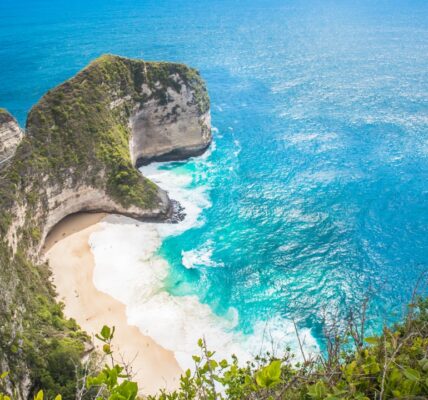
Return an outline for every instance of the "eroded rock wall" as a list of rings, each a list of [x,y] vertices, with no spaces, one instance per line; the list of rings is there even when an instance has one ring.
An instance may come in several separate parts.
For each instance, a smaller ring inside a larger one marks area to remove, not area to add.
[[[24,135],[16,120],[4,109],[0,109],[0,168],[4,167],[11,159],[15,153],[17,147],[21,141]]]
[[[20,147],[10,173],[11,190],[4,194],[6,199],[14,189],[17,194],[9,199],[9,211],[6,237],[15,253],[21,237],[26,235],[33,245],[32,254],[38,249],[51,228],[68,214],[83,211],[102,211],[124,214],[134,218],[164,220],[169,217],[172,209],[167,193],[145,178],[134,167],[152,161],[184,159],[202,154],[211,142],[209,99],[205,86],[197,71],[180,64],[148,62],[107,55],[99,58],[72,78],[47,93],[31,110],[27,119],[25,143]],[[23,133],[10,115],[0,126],[6,155],[12,154]],[[0,206],[0,212],[7,210],[4,200]]]
[[[132,133],[131,146],[131,153],[134,164],[139,165],[146,164],[152,161],[159,161],[180,160],[202,154],[211,143],[211,127],[210,110],[202,110],[194,100],[195,94],[194,90],[186,85],[177,73],[171,77],[180,88],[179,92],[169,87],[166,91],[167,103],[154,98],[145,103],[143,107],[132,115],[130,120]],[[147,85],[143,85],[142,90],[150,99],[152,91]]]
[[[18,399],[31,398],[41,387],[42,378],[54,383],[56,371],[46,360],[52,352],[73,350],[76,363],[84,352],[85,338],[77,325],[66,320],[55,300],[55,293],[49,279],[49,270],[40,255],[42,245],[51,228],[68,215],[81,211],[101,211],[124,214],[137,219],[166,221],[174,207],[166,192],[140,174],[135,168],[136,164],[159,160],[181,159],[201,154],[211,142],[209,100],[203,81],[195,70],[179,64],[153,63],[107,55],[96,60],[74,77],[48,92],[31,110],[27,119],[25,135],[11,115],[0,109],[0,291],[3,300],[0,304],[0,370],[12,371],[5,383],[6,389]]]

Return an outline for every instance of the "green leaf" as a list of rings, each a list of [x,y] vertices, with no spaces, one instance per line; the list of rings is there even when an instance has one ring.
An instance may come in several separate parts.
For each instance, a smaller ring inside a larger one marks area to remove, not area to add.
[[[106,340],[110,339],[111,333],[111,328],[105,325],[102,328],[100,333],[101,333],[102,338],[104,338]]]
[[[264,375],[263,371],[259,371],[258,373],[257,371],[255,378],[256,376],[256,382],[259,387],[264,388],[267,386],[266,379],[265,375]]]
[[[355,360],[345,366],[344,371],[345,369],[345,374],[346,378],[351,378],[357,366],[357,364]]]
[[[34,400],[43,400],[44,396],[44,394],[42,390],[40,390],[34,398]]]
[[[407,368],[403,370],[404,375],[410,380],[414,382],[419,381],[421,377],[419,371],[415,370],[411,368]]]
[[[256,373],[256,382],[258,386],[264,388],[268,388],[274,386],[280,382],[281,370],[281,360],[274,360],[267,366],[263,368]]]
[[[377,337],[367,337],[363,340],[369,344],[374,344],[372,345],[378,344],[379,340],[379,338]]]
[[[424,358],[418,361],[418,362],[424,372],[428,372],[428,359],[426,358]]]
[[[389,381],[392,383],[396,383],[400,382],[403,378],[403,377],[401,373],[397,368],[393,368],[391,371],[389,378]]]
[[[281,371],[281,361],[279,360],[274,360],[276,361],[272,361],[268,367],[268,374],[271,379],[275,381],[279,380],[280,379]]]
[[[9,371],[7,371],[3,372],[0,376],[0,379],[4,379],[5,378],[9,375]]]
[[[117,399],[130,400],[132,400],[136,398],[138,390],[138,386],[135,382],[129,381],[123,381],[115,390],[115,394],[117,395]]]
[[[322,400],[325,398],[327,394],[327,390],[325,385],[323,381],[318,381],[316,384],[309,387],[308,392],[309,396],[316,400]]]

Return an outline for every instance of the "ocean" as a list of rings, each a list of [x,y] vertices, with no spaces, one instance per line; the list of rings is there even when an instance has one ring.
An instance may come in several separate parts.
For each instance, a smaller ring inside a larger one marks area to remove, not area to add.
[[[29,109],[47,90],[72,76],[92,59],[104,53],[154,60],[183,62],[200,70],[210,93],[214,141],[206,155],[183,162],[153,164],[142,168],[142,173],[155,181],[185,206],[186,218],[181,224],[143,224],[124,218],[108,217],[102,230],[90,236],[96,263],[94,279],[96,286],[126,304],[128,320],[165,347],[172,350],[183,367],[189,365],[199,337],[205,336],[209,346],[226,355],[234,352],[245,359],[262,351],[280,352],[288,346],[297,352],[296,326],[308,352],[324,351],[323,331],[333,318],[345,322],[350,309],[359,308],[368,296],[368,331],[379,332],[383,324],[400,320],[420,274],[428,270],[428,3],[424,1],[293,0],[153,1],[132,0],[58,1],[2,0],[0,4],[0,106],[9,109],[23,126]]]

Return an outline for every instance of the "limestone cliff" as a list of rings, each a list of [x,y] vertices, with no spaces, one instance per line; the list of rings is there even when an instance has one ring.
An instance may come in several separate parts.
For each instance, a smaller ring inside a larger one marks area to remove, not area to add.
[[[206,96],[203,91],[195,92],[194,88],[188,86],[179,74],[175,73],[171,77],[176,86],[168,88],[165,93],[165,100],[159,101],[154,91],[159,90],[160,83],[151,88],[148,84],[143,84],[143,92],[148,99],[144,106],[134,113],[130,120],[132,131],[131,152],[134,163],[138,164],[145,164],[151,161],[159,161],[184,159],[188,157],[202,154],[211,143],[210,116]],[[195,101],[195,96],[200,96],[200,101]]]
[[[174,160],[201,154],[211,143],[209,100],[205,86],[197,71],[180,64],[147,62],[106,55],[97,59],[71,79],[48,92],[31,110],[27,119],[24,138],[15,120],[5,112],[0,113],[0,162],[7,160],[2,171],[0,190],[0,291],[5,297],[0,306],[0,369],[11,369],[17,376],[10,376],[8,384],[24,397],[43,383],[34,366],[39,362],[45,377],[50,367],[40,353],[49,352],[52,346],[51,335],[71,341],[75,349],[81,349],[85,338],[77,326],[67,323],[54,301],[46,267],[40,264],[39,252],[45,238],[53,226],[69,214],[81,211],[104,211],[124,214],[138,219],[163,221],[170,217],[172,208],[167,193],[139,173],[135,166],[153,160]],[[29,341],[37,345],[29,347]]]
[[[211,142],[208,96],[204,85],[197,72],[183,65],[166,63],[151,63],[107,55],[96,60],[73,78],[47,93],[30,111],[26,126],[26,138],[18,149],[10,175],[14,177],[18,194],[8,205],[3,198],[1,212],[7,211],[14,216],[8,225],[0,228],[15,251],[22,230],[31,225],[31,232],[23,232],[35,245],[39,245],[51,228],[68,214],[83,210],[117,212],[141,219],[167,218],[170,212],[170,203],[166,194],[154,184],[141,176],[134,166],[152,160],[171,160],[201,154]]]
[[[0,169],[6,166],[8,161],[12,158],[15,153],[17,147],[23,137],[23,133],[18,124],[16,120],[4,109],[0,109]]]

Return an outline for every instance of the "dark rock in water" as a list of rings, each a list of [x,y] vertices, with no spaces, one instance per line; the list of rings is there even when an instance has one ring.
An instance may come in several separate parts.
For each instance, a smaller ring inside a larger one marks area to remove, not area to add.
[[[164,222],[171,223],[178,223],[184,220],[186,215],[184,207],[183,207],[178,201],[170,199],[171,205],[171,216]]]

